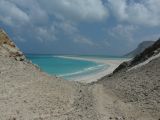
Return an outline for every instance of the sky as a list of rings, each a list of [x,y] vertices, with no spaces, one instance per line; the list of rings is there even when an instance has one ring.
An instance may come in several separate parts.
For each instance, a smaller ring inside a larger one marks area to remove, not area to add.
[[[83,54],[106,55],[122,55],[127,53],[134,49],[140,42],[144,41],[153,40],[157,40],[160,36],[160,0],[0,0],[0,27],[4,29],[8,33],[11,38],[16,44],[24,53],[41,54]]]

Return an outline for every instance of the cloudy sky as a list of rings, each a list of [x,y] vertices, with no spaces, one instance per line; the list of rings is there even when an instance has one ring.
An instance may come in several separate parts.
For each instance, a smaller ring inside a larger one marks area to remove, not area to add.
[[[136,45],[143,41],[150,40],[155,40],[160,37],[160,0],[0,0],[0,27],[5,29],[10,36],[19,47],[26,53],[68,54],[97,54],[120,55],[125,54],[136,47]]]

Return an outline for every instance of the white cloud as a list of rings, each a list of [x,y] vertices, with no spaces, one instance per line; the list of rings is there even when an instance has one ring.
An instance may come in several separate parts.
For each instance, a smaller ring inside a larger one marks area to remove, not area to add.
[[[66,34],[70,35],[74,35],[78,33],[79,31],[76,25],[77,24],[70,23],[72,22],[62,21],[64,22],[55,23],[55,26],[65,33]]]
[[[39,0],[39,2],[41,5],[41,7],[45,9],[48,13],[53,15],[53,14],[61,18],[65,18],[73,20],[79,20],[92,21],[96,21],[103,20],[107,15],[107,11],[101,0]]]
[[[132,42],[133,41],[133,37],[134,33],[137,28],[138,27],[136,27],[132,25],[122,25],[120,24],[115,27],[113,27],[113,28],[108,30],[107,33],[111,38],[118,40],[124,40],[122,41]]]
[[[80,20],[87,21],[95,21],[104,20],[104,19],[107,15],[107,11],[105,6],[104,5],[101,0],[0,0],[0,20],[4,23],[9,25],[13,24],[17,22],[22,22],[24,23],[30,20],[32,24],[33,23],[36,24],[40,22],[40,23],[47,22],[48,19],[52,19],[52,21],[54,17],[59,18],[66,21],[66,20],[71,21],[82,21]]]
[[[42,42],[45,40],[53,40],[57,39],[57,32],[60,36],[63,32],[70,39],[73,41],[77,42],[81,41],[80,43],[91,45],[92,43],[93,42],[83,36],[79,31],[76,25],[77,25],[77,21],[96,21],[103,20],[107,15],[107,11],[101,0],[47,0],[0,0],[0,21],[4,24],[14,29],[16,28],[15,33],[17,33],[20,37],[17,39],[22,38],[19,40],[25,39],[24,36],[30,35],[34,35],[33,38]]]
[[[108,0],[109,4],[110,5],[108,5],[113,12],[117,17],[119,19],[122,21],[126,21],[130,23],[143,24],[143,25],[154,26],[160,25],[160,1],[158,0],[142,0],[139,2],[131,1],[133,2],[128,2],[128,0]]]
[[[95,46],[95,43],[91,40],[80,33],[79,29],[77,28],[76,24],[71,23],[71,22],[64,21],[62,22],[56,23],[54,24],[56,28],[60,33],[61,35],[63,31],[64,35],[66,35],[69,39],[75,43],[89,46]]]
[[[43,42],[47,40],[48,41],[52,41],[58,39],[56,37],[56,33],[55,28],[52,24],[50,27],[36,27],[34,31],[35,32],[35,36],[39,41]]]
[[[89,39],[88,39],[85,37],[78,35],[80,36],[76,36],[73,40],[73,42],[80,44],[89,45],[90,46],[94,46],[95,44]]]
[[[13,26],[20,25],[25,24],[23,23],[29,22],[30,18],[29,17],[24,11],[19,8],[14,4],[5,0],[0,0],[0,22],[1,20],[4,24]]]
[[[36,0],[5,0],[15,5],[16,6],[20,8],[18,9],[24,10],[28,15],[28,16],[30,19],[31,24],[36,24],[47,23],[48,21],[48,17],[49,17],[45,10],[44,10],[41,8]]]

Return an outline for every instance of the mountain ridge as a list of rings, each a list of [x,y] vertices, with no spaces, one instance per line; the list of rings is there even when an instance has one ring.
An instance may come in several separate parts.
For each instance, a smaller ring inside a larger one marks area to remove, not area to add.
[[[130,52],[122,56],[127,57],[134,57],[144,51],[145,49],[154,44],[155,41],[144,41],[140,43],[137,47],[137,48]]]
[[[138,54],[129,61],[125,62],[124,62],[117,67],[113,72],[114,73],[115,73],[123,69],[126,69],[134,66],[142,62],[143,62],[149,58],[159,53],[160,51],[160,38],[156,41],[150,46],[146,48],[140,53]]]

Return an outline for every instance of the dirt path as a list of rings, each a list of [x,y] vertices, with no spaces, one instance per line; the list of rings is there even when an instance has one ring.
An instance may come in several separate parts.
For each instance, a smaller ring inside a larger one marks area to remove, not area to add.
[[[101,120],[153,120],[153,119],[149,114],[143,113],[140,109],[136,108],[132,105],[127,103],[125,103],[115,96],[114,95],[112,91],[108,89],[104,89],[103,85],[98,85],[98,84],[91,87],[94,100],[92,101],[96,102],[93,104],[96,106],[94,106],[97,111],[99,115]]]

